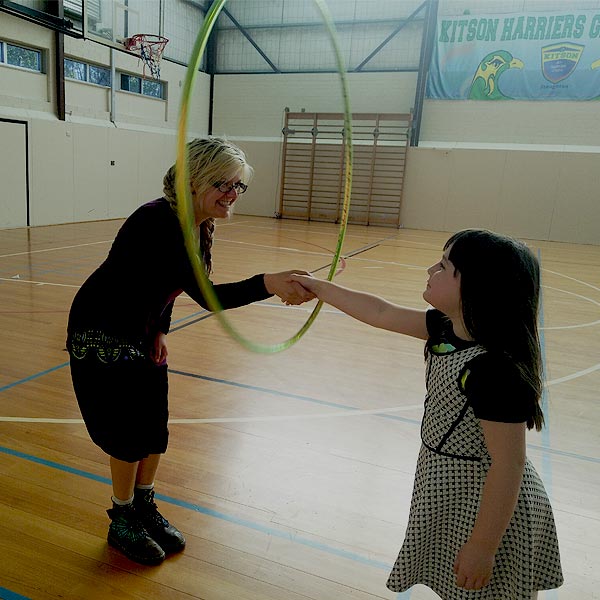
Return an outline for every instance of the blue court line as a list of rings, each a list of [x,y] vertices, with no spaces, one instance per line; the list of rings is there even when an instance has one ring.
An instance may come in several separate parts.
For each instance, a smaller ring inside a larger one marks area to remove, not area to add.
[[[71,474],[86,478],[100,483],[111,484],[111,479],[97,475],[78,469],[64,465],[28,454],[9,448],[0,446],[0,452],[14,457],[23,459],[44,466],[49,467]]]
[[[246,389],[272,395],[287,397],[309,402],[325,406],[350,410],[359,410],[358,408],[351,406],[320,400],[306,396],[283,392],[270,389],[207,376],[169,369],[169,372],[179,375]],[[173,323],[177,323],[194,317],[198,315],[204,315],[195,321],[185,324],[170,331],[175,331],[209,317],[215,314],[205,310],[183,318]],[[387,418],[415,424],[420,424],[419,420],[405,418],[396,415],[384,414],[379,414],[378,417]]]
[[[280,397],[285,397],[305,401],[324,406],[352,411],[362,410],[356,407],[327,401],[283,391],[231,381],[208,376],[171,369],[169,369],[169,373],[222,384],[263,393]],[[378,414],[374,413],[374,416],[396,420],[419,425],[421,420],[410,419],[391,414]]]
[[[68,366],[70,362],[66,362],[51,368],[29,376],[20,380],[11,383],[4,386],[0,387],[0,393],[6,390],[16,386],[36,379],[52,372]]]
[[[176,324],[193,319],[201,315],[205,315],[196,320],[170,329],[169,333],[177,331],[195,323],[208,317],[212,315],[211,313],[204,309],[204,310],[197,312],[191,314],[182,318],[176,320],[171,323]]]
[[[544,377],[545,376],[547,367],[544,325],[544,303],[543,288],[541,284],[542,273],[541,264],[541,251],[539,247],[537,253],[540,266],[540,293],[539,319],[540,333],[539,331],[542,365]],[[544,418],[544,426],[541,433],[542,443],[543,447],[550,447],[550,417],[548,405],[548,398],[549,394],[547,386],[543,386],[541,401],[541,407]],[[549,453],[544,453],[542,457],[542,478],[547,489],[549,497],[552,498],[552,465]],[[545,596],[546,600],[555,600],[559,597],[557,589],[547,590]]]
[[[0,600],[30,600],[29,598],[16,593],[0,586]]]
[[[13,382],[4,386],[0,387],[0,393],[6,390],[21,384],[31,381],[55,371],[65,367],[69,365],[69,361],[66,362],[46,370],[42,371],[19,380]],[[194,317],[199,314],[202,314],[202,310],[201,312],[193,314],[173,322],[178,323],[188,319]]]
[[[547,386],[543,386],[541,400],[541,407],[544,418],[544,426],[541,433],[542,446],[550,446],[550,418],[548,404],[548,400],[549,394]],[[539,333],[543,374],[546,375],[547,366],[546,355],[546,349],[544,327],[544,308],[542,287],[540,284],[540,292],[539,321],[540,331]],[[552,495],[552,469],[549,456],[544,453],[542,461],[542,469],[544,481],[547,487],[549,495]],[[540,264],[540,279],[541,277],[541,252],[538,247],[538,261]]]
[[[342,404],[320,400],[306,396],[299,395],[241,383],[202,375],[169,369],[169,372],[179,375],[213,382],[281,397],[286,397],[334,408],[352,411],[362,410],[358,408]],[[543,445],[527,444],[528,448],[541,452],[547,457],[554,455],[593,463],[600,464],[600,458],[552,448],[543,444],[549,444],[549,436],[542,434]],[[68,366],[68,362],[57,366],[6,385],[0,388],[1,392],[20,384],[28,382],[58,369]],[[375,413],[372,416],[416,425],[420,425],[420,420],[412,419],[393,414],[381,413]]]
[[[157,493],[155,497],[162,501],[215,518],[278,538],[303,545],[330,554],[369,566],[389,571],[393,567],[385,563],[368,558],[359,554],[338,548],[286,531],[280,530],[245,519],[233,516],[226,513]],[[12,456],[64,472],[105,484],[111,486],[111,479],[74,468],[8,448],[0,446],[0,452]]]
[[[393,567],[388,564],[365,557],[356,553],[337,548],[287,531],[283,531],[245,519],[229,515],[203,506],[190,503],[167,496],[156,494],[156,497],[163,501],[209,516],[222,520],[275,537],[299,544],[330,554],[369,566],[388,571]]]
[[[553,449],[542,445],[531,444],[527,444],[528,448],[540,451],[545,455],[553,455],[562,456],[579,460],[595,463],[597,464],[600,463],[600,458],[591,456],[584,455],[562,450],[557,449]]]

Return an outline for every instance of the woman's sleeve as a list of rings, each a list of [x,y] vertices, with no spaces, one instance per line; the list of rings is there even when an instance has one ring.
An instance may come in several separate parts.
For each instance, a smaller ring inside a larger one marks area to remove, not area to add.
[[[220,304],[225,309],[234,308],[269,298],[273,295],[267,292],[264,282],[264,274],[258,274],[246,279],[238,282],[219,284],[214,285],[214,289]]]
[[[227,283],[212,285],[218,299],[219,303],[223,309],[228,309],[235,308],[272,297],[267,291],[264,282],[264,274],[258,274],[247,279],[236,282]],[[192,272],[184,291],[200,305],[204,308],[209,309],[208,304]]]
[[[266,289],[263,274],[258,274],[247,279],[235,282],[212,285],[222,309],[230,309],[246,305],[257,301],[266,299],[272,296]],[[205,309],[209,309],[208,304],[200,288],[183,242],[183,237],[177,223],[177,229],[174,233],[173,245],[178,248],[178,256],[177,260],[181,288],[196,302]]]
[[[173,309],[174,305],[174,301],[170,301],[167,305],[161,314],[158,325],[158,330],[164,334],[168,334],[169,332],[172,314]]]

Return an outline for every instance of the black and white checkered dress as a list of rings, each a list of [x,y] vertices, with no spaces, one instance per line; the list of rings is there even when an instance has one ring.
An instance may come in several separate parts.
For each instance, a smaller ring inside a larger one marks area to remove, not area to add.
[[[404,542],[387,583],[389,590],[401,592],[418,583],[428,586],[445,600],[530,600],[534,591],[559,587],[563,582],[558,545],[552,510],[542,482],[532,464],[527,460],[516,509],[496,555],[493,575],[489,585],[478,591],[456,588],[453,567],[457,552],[468,539],[476,518],[483,486],[491,461],[487,451],[481,425],[460,383],[468,363],[486,351],[480,345],[466,344],[458,348],[442,343],[430,347],[427,364],[425,412],[421,430],[422,444],[418,459],[408,525]]]

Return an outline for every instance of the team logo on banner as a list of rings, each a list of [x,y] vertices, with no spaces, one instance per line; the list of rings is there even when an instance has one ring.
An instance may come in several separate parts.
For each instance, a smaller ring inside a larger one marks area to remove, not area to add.
[[[489,100],[512,99],[500,91],[499,82],[500,76],[509,69],[514,68],[523,69],[524,63],[509,52],[505,50],[498,50],[485,56],[481,61],[473,78],[469,94],[469,99],[478,100]]]
[[[541,51],[542,55],[542,71],[545,78],[550,82],[555,84],[569,77],[576,68],[585,47],[585,46],[568,42],[563,42],[542,47]]]

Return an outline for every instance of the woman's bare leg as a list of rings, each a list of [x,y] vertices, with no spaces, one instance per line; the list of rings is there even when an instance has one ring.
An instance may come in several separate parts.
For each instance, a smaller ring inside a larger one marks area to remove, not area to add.
[[[112,479],[113,493],[114,497],[122,501],[130,500],[134,494],[134,489],[139,462],[126,462],[110,456],[110,466]]]
[[[139,463],[135,485],[135,495],[134,504],[138,517],[150,535],[163,549],[166,553],[179,552],[185,547],[186,541],[182,533],[160,514],[154,500],[154,493],[153,486],[160,459],[162,455],[158,454],[151,454]]]
[[[140,485],[150,485],[154,483],[155,477],[162,454],[152,454],[141,460],[137,469],[137,473],[135,481],[135,484]]]

